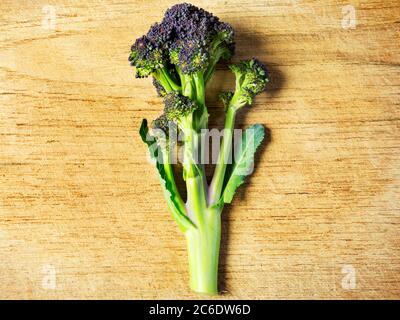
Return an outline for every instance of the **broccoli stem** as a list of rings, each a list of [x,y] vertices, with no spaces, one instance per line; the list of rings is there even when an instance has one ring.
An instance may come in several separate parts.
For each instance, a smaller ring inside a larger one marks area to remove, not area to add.
[[[203,212],[204,220],[202,224],[196,229],[190,228],[185,234],[187,242],[190,277],[190,286],[194,292],[208,294],[218,294],[218,266],[220,245],[221,233],[221,210],[213,208],[215,209],[208,209]]]
[[[210,59],[210,64],[206,70],[204,74],[204,82],[207,83],[211,78],[215,71],[216,66],[221,57],[222,53],[219,55],[215,56]]]
[[[182,87],[182,95],[183,95],[190,98],[190,99],[195,100],[195,89],[193,85],[193,80],[191,76],[187,74],[184,74],[180,72],[179,73],[181,79]]]
[[[193,80],[196,91],[196,100],[199,105],[199,107],[195,112],[195,128],[199,131],[202,129],[206,129],[208,126],[208,119],[209,115],[205,103],[205,84],[203,72],[198,72],[193,75]]]
[[[176,91],[180,91],[180,86],[176,84],[174,80],[172,78],[168,70],[164,67],[161,70],[165,78],[168,82],[172,90]]]
[[[217,162],[212,180],[210,184],[209,195],[209,203],[212,205],[216,204],[220,198],[225,176],[226,167],[230,159],[229,158],[232,148],[232,141],[234,125],[235,121],[236,109],[231,107],[227,109],[225,121],[224,131]]]
[[[199,105],[204,109],[205,107],[205,93],[203,73],[202,72],[198,72],[193,75],[193,80],[195,85],[196,91],[196,100]]]
[[[184,178],[186,182],[187,196],[187,205],[189,209],[189,216],[195,224],[201,223],[203,218],[202,216],[207,207],[207,197],[205,188],[206,184],[204,168],[198,163],[201,150],[201,136],[196,129],[196,118],[195,114],[191,114],[191,121],[186,121],[180,124],[185,136],[184,147]],[[182,94],[197,102],[196,83],[191,75],[185,74],[178,69],[177,70],[181,78],[182,88]],[[201,98],[203,102],[205,100]]]
[[[170,75],[168,70],[164,67],[157,70],[152,74],[156,80],[158,80],[167,92],[173,91],[177,91],[179,92],[181,91],[181,87],[175,83],[175,82]]]
[[[184,178],[186,182],[188,217],[197,225],[203,223],[203,214],[207,207],[206,199],[205,182],[204,184],[205,175],[202,169],[197,162],[198,162],[197,157],[200,145],[200,137],[194,130],[190,129],[185,131],[184,167]]]

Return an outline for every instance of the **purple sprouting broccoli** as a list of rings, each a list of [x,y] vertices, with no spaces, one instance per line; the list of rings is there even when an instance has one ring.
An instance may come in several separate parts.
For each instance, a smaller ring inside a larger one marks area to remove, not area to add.
[[[143,141],[149,146],[150,154],[155,161],[169,210],[187,239],[191,287],[194,291],[209,294],[217,294],[218,261],[221,231],[221,213],[225,203],[230,203],[237,188],[247,175],[256,147],[263,141],[264,131],[262,125],[255,125],[247,129],[242,138],[238,160],[230,164],[228,160],[232,151],[234,122],[237,111],[246,105],[250,105],[256,95],[264,90],[269,77],[266,68],[256,59],[246,60],[229,66],[236,78],[236,86],[234,91],[221,92],[220,97],[224,104],[226,113],[225,126],[215,171],[210,184],[206,182],[204,164],[200,162],[206,151],[202,143],[204,135],[203,129],[208,129],[208,113],[205,101],[205,86],[212,76],[219,61],[230,59],[234,52],[234,29],[228,24],[220,21],[219,18],[204,10],[187,3],[175,5],[167,10],[162,21],[153,25],[147,34],[137,39],[131,48],[129,60],[136,70],[136,77],[141,78],[151,76],[158,95],[164,98],[164,113],[153,121],[150,130],[147,126],[147,121],[143,120],[140,132]],[[183,132],[184,157],[183,166],[183,177],[186,183],[187,198],[185,203],[176,185],[171,154],[171,148],[174,144],[172,132]]]

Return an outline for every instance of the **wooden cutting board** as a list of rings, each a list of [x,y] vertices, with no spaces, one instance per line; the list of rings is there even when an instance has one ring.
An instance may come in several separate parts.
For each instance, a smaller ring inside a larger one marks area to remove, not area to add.
[[[251,1],[192,1],[233,25],[237,33],[237,52],[234,61],[255,56],[269,67],[273,79],[266,93],[259,96],[253,106],[240,113],[237,128],[258,122],[269,128],[271,140],[258,155],[255,173],[240,190],[233,203],[225,209],[221,261],[221,298],[265,299],[278,298],[400,298],[400,212],[399,208],[400,104],[400,4],[397,0],[355,1],[326,1],[290,0]],[[25,1],[1,0],[0,10],[0,299],[87,298],[199,298],[188,289],[185,241],[167,211],[154,168],[146,160],[146,148],[139,139],[138,128],[142,118],[154,119],[163,107],[149,80],[136,80],[127,60],[131,43],[146,31],[152,23],[161,19],[164,12],[174,1],[61,1]],[[212,117],[210,125],[220,127],[223,121],[223,109],[216,97],[217,91],[233,87],[233,77],[222,65],[208,89],[207,101]]]

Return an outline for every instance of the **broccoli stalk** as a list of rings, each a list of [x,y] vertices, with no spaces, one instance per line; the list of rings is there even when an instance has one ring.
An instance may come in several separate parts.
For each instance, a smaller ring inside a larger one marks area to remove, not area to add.
[[[232,151],[232,141],[236,112],[246,105],[251,105],[254,97],[259,93],[263,91],[268,80],[268,73],[264,66],[256,59],[245,61],[230,66],[231,71],[235,74],[236,82],[235,92],[223,92],[220,97],[225,106],[226,114],[224,130],[219,156],[210,186],[210,203],[214,204],[220,199],[224,181],[226,168],[229,161],[229,156]]]
[[[228,164],[232,151],[233,130],[236,112],[246,105],[250,105],[255,95],[263,91],[268,80],[268,75],[263,65],[255,59],[241,62],[230,66],[236,77],[236,87],[234,92],[222,92],[220,97],[225,106],[226,114],[225,127],[218,160],[210,186],[207,183],[204,166],[200,161],[205,151],[202,145],[204,130],[208,128],[208,113],[205,98],[205,88],[215,71],[217,63],[222,59],[228,60],[234,53],[234,33],[232,27],[211,14],[190,4],[178,4],[166,11],[163,21],[152,26],[147,34],[137,39],[132,47],[129,59],[136,70],[136,77],[141,78],[151,76],[158,94],[164,98],[164,113],[152,123],[152,131],[147,130],[147,120],[143,121],[140,131],[143,140],[149,147],[151,156],[155,161],[168,207],[179,228],[184,232],[187,242],[191,288],[196,292],[210,294],[217,294],[218,263],[221,233],[221,213],[225,203],[230,203],[237,188],[248,174],[241,169],[251,167],[255,149],[250,147],[259,145],[264,135],[262,125],[256,125],[248,129],[242,139],[243,148],[236,162]],[[175,125],[175,130],[183,133],[184,139],[183,177],[186,184],[187,195],[186,204],[182,198],[176,185],[170,153],[175,142],[171,133],[171,124]],[[246,134],[253,131],[252,136]]]

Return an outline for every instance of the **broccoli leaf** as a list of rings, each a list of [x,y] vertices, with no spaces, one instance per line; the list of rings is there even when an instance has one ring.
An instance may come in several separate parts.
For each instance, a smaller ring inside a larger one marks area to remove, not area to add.
[[[252,173],[254,166],[254,155],[258,146],[260,145],[264,138],[265,133],[263,125],[255,124],[246,129],[242,137],[241,143],[235,148],[235,154],[234,161],[229,169],[228,178],[221,198],[218,204],[221,205],[224,203],[231,203],[234,195],[237,189],[244,181],[246,176],[250,175]]]
[[[157,146],[157,144],[155,138],[150,135],[146,119],[143,119],[142,122],[141,126],[139,130],[139,133],[143,142],[149,147],[149,151],[151,159],[155,162],[155,164],[160,176],[160,178],[164,180],[164,184],[166,185],[165,176],[166,178],[165,170],[162,161],[162,155],[160,154],[161,150]]]
[[[169,180],[166,173],[163,161],[162,152],[161,148],[159,148],[155,139],[150,135],[146,119],[143,119],[139,132],[142,140],[148,146],[151,159],[155,162],[156,167],[158,171],[160,180],[168,206],[175,220],[182,231],[185,231],[191,227],[195,227],[192,222],[180,208],[177,200],[177,196],[172,185],[172,181]]]

